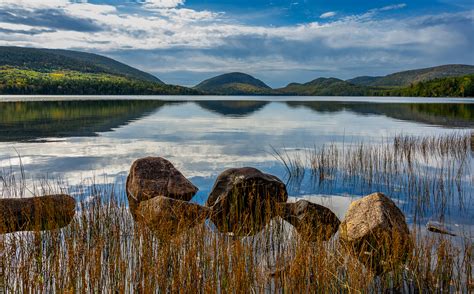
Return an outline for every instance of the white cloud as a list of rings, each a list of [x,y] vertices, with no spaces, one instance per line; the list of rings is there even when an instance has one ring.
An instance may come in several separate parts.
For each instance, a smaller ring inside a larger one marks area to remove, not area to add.
[[[125,49],[163,49],[176,47],[199,48],[210,48],[226,44],[228,38],[234,37],[251,36],[270,39],[278,38],[288,42],[297,41],[321,44],[333,49],[348,48],[391,48],[405,44],[426,45],[433,47],[459,43],[464,37],[442,25],[416,26],[417,18],[405,19],[391,19],[379,20],[373,19],[366,13],[322,24],[314,22],[301,25],[272,27],[247,25],[238,23],[226,18],[224,14],[204,10],[200,11],[175,7],[185,2],[180,0],[156,0],[145,2],[145,6],[152,5],[163,8],[153,10],[150,14],[140,14],[119,12],[114,6],[85,3],[73,3],[63,0],[30,1],[2,0],[0,7],[7,11],[12,8],[37,9],[49,8],[54,9],[68,17],[87,21],[102,29],[96,32],[85,32],[62,29],[41,32],[33,38],[29,35],[18,34],[14,36],[0,33],[0,44],[11,45],[15,43],[41,47],[82,48],[105,51]],[[0,28],[31,30],[40,27],[22,23],[4,23]],[[401,8],[406,4],[397,4],[368,11],[371,13]],[[320,18],[329,18],[335,16],[336,12],[331,11],[321,14]],[[463,17],[472,17],[472,14],[462,14]]]
[[[383,11],[386,11],[400,9],[405,8],[407,5],[404,3],[399,3],[401,4],[396,4],[383,7],[377,10]]]
[[[328,18],[332,18],[332,17],[336,16],[337,13],[333,11],[328,11],[330,12],[326,12],[320,15],[320,18],[324,19]]]
[[[168,57],[161,57],[154,65],[148,60],[142,62],[142,67],[153,71],[168,72],[175,70],[209,71],[218,70],[275,70],[279,69],[301,70],[341,68],[365,64],[372,67],[403,63],[409,65],[420,60],[434,60],[440,56],[452,56],[462,58],[473,46],[471,35],[473,28],[462,24],[474,22],[474,15],[472,11],[400,18],[386,18],[374,17],[378,12],[404,8],[406,4],[397,4],[371,10],[363,14],[335,19],[322,23],[315,22],[298,25],[274,26],[250,25],[229,18],[226,14],[205,10],[196,10],[180,7],[184,0],[154,1],[155,8],[149,9],[151,1],[138,6],[128,12],[110,5],[85,3],[73,3],[63,0],[30,1],[0,0],[0,10],[11,14],[11,19],[2,19],[0,23],[0,45],[10,45],[72,49],[108,52],[129,52],[134,50],[165,51]],[[94,29],[75,30],[73,26],[50,26],[56,15],[61,15],[61,23],[68,19],[91,25]],[[23,11],[33,14],[45,10],[55,12],[49,20],[36,16],[37,23],[25,22]],[[329,11],[319,17],[326,18],[334,17],[336,12]],[[135,56],[128,61],[133,65],[139,57]],[[20,15],[16,19],[13,14]]]
[[[181,5],[184,5],[185,1],[183,0],[146,0],[144,4],[145,7],[147,8],[156,9],[169,8],[173,8],[177,7]]]

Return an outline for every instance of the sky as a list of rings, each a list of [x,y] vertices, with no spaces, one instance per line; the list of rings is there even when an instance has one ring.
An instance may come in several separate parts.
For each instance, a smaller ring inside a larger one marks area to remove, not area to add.
[[[409,1],[385,0],[379,1],[357,0],[243,0],[239,1],[193,0],[0,0],[0,45],[68,49],[92,52],[110,57],[155,75],[166,83],[192,86],[215,75],[236,71],[251,74],[273,87],[282,87],[291,82],[307,82],[319,77],[334,77],[344,79],[365,75],[383,75],[398,71],[453,63],[474,64],[474,0],[425,0]]]

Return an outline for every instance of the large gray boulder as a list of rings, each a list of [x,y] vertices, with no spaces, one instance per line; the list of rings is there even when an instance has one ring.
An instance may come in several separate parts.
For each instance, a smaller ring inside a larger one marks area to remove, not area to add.
[[[412,244],[410,233],[403,214],[391,199],[381,193],[374,193],[353,202],[350,206],[340,227],[340,240],[344,246],[351,254],[359,259],[366,267],[377,275],[392,271],[406,261],[411,252]]]
[[[323,206],[304,200],[300,200],[294,203],[278,203],[278,210],[281,217],[295,227],[297,231],[304,240],[309,242],[326,241],[330,239],[337,231],[341,222],[334,213],[329,209]]]
[[[0,199],[0,234],[22,231],[38,231],[58,229],[67,226],[74,217],[76,204],[75,199],[70,196],[61,194],[62,195],[51,195],[39,197],[23,198],[10,198]]]
[[[170,239],[198,225],[203,224],[211,212],[208,208],[192,203],[185,201],[173,199],[166,197],[158,196],[146,201],[142,201],[136,210],[137,220],[147,225],[156,235],[162,239]]]
[[[208,198],[206,205],[211,208],[211,219],[221,233],[232,233],[237,236],[245,236],[252,235],[262,230],[265,226],[276,215],[276,203],[287,201],[288,196],[285,184],[275,176],[263,173],[257,169],[249,167],[228,169],[219,175]]]
[[[132,165],[126,183],[126,191],[130,209],[133,216],[136,217],[136,210],[140,202],[148,200],[158,196],[162,196],[174,199],[188,201],[197,193],[198,189],[189,180],[185,178],[181,172],[174,167],[172,163],[165,159],[160,157],[146,157],[135,161]]]

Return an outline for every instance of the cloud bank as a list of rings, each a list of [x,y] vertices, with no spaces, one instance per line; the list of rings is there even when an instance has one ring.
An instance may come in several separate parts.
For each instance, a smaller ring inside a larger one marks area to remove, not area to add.
[[[149,0],[117,6],[60,0],[32,1],[20,0],[1,0],[0,5],[0,45],[7,45],[72,49],[102,53],[156,74],[167,82],[190,85],[208,76],[229,71],[245,71],[263,78],[273,86],[281,86],[290,81],[306,81],[321,75],[345,78],[361,74],[381,74],[397,70],[448,63],[473,63],[474,41],[474,11],[411,16],[384,16],[385,12],[406,8],[406,4],[397,4],[372,9],[362,14],[341,16],[331,11],[322,14],[319,18],[326,19],[324,23],[314,22],[282,26],[258,25],[240,22],[229,17],[224,12],[188,9],[183,0]]]

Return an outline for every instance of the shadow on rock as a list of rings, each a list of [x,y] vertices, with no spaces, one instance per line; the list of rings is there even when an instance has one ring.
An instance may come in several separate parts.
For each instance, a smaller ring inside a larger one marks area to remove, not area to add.
[[[341,222],[334,213],[329,209],[323,206],[304,200],[300,200],[295,203],[278,203],[278,210],[281,217],[286,221],[294,226],[299,234],[304,240],[309,242],[328,241],[337,231]]]
[[[218,176],[206,204],[211,210],[211,219],[221,233],[232,233],[236,236],[246,236],[253,235],[261,231],[270,220],[277,215],[276,210],[277,202],[287,202],[288,195],[285,184],[275,176],[263,173],[257,169],[248,167],[242,168],[234,168],[226,170]]]
[[[185,201],[159,196],[149,200],[141,202],[136,212],[137,216],[137,220],[145,224],[161,239],[170,239],[204,223],[210,213],[209,209],[200,205]]]

